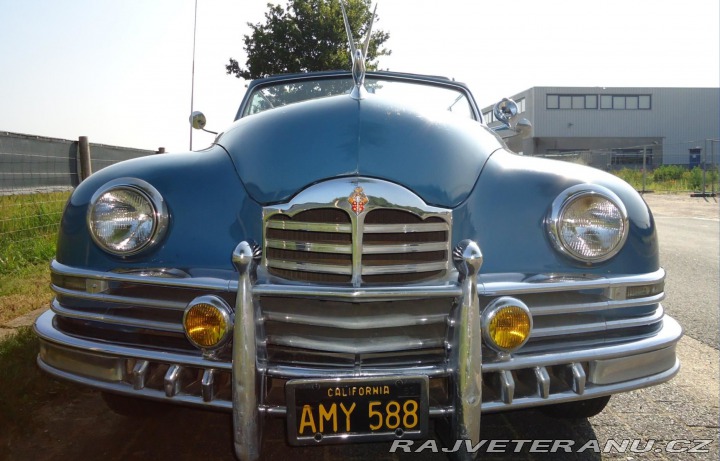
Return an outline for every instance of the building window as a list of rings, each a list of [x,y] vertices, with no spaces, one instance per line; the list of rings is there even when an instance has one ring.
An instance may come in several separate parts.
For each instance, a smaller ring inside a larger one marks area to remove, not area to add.
[[[558,109],[559,107],[559,95],[553,94],[548,94],[547,97],[547,109]]]
[[[523,98],[515,102],[518,104],[518,113],[524,113],[526,109],[525,98]]]
[[[652,109],[651,108],[651,100],[650,95],[640,95],[639,98],[639,109],[646,110]]]
[[[600,95],[601,103],[600,108],[603,109],[628,110],[651,110],[651,95]]]
[[[546,99],[546,109],[589,109],[594,110],[598,109],[598,97],[599,99],[599,108],[604,109],[627,110],[651,110],[651,95],[608,95],[586,94],[571,95],[565,94],[547,94]],[[519,103],[519,111],[522,112],[525,110],[523,98],[521,108]]]
[[[600,95],[601,101],[600,109],[611,109],[613,108],[612,101],[612,96],[608,95]]]

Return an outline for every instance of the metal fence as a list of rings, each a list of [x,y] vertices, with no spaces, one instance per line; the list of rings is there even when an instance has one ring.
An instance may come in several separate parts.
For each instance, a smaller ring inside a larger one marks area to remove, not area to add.
[[[538,156],[590,166],[613,173],[627,181],[642,192],[656,191],[661,192],[685,192],[698,195],[713,196],[720,192],[720,176],[718,172],[720,164],[720,139],[704,139],[672,145],[651,144],[618,148],[554,152]]]
[[[54,236],[57,231],[63,209],[71,190],[93,170],[98,170],[123,160],[154,154],[154,151],[134,149],[88,143],[86,137],[73,141],[5,132],[0,132],[0,273],[4,266],[11,263],[13,249],[24,248],[16,254],[33,252],[29,245],[40,237]]]

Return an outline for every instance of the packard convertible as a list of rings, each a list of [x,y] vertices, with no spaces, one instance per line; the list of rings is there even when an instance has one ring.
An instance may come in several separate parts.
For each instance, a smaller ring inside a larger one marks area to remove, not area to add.
[[[119,163],[91,175],[75,189],[64,211],[51,278],[56,299],[34,325],[41,342],[38,364],[48,374],[100,389],[111,407],[121,411],[144,399],[232,412],[236,455],[241,461],[260,459],[263,422],[268,418],[284,418],[289,445],[428,439],[433,428],[450,447],[458,440],[479,442],[482,414],[537,407],[561,417],[587,417],[601,412],[612,394],[663,383],[680,369],[674,348],[683,331],[662,309],[665,272],[659,265],[656,229],[651,212],[639,194],[619,178],[591,168],[510,153],[498,131],[488,128],[467,86],[444,78],[363,70],[361,50],[354,50],[354,70],[268,77],[251,82],[233,124],[204,151],[151,156]],[[513,102],[505,100],[494,107],[502,131],[522,131]],[[204,127],[202,114],[195,114],[193,124]]]

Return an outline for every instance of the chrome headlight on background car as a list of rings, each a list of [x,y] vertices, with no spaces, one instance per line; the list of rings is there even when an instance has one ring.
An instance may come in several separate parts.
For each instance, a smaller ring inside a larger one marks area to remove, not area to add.
[[[89,205],[87,218],[90,234],[97,245],[107,252],[121,256],[133,255],[150,248],[162,238],[168,226],[168,214],[166,205],[160,193],[147,182],[132,178],[124,178],[109,182],[99,189],[92,197]]]
[[[628,223],[627,212],[620,198],[607,188],[596,185],[578,185],[565,190],[553,202],[547,221],[547,229],[552,243],[559,252],[585,263],[601,262],[609,259],[620,251],[628,235]]]

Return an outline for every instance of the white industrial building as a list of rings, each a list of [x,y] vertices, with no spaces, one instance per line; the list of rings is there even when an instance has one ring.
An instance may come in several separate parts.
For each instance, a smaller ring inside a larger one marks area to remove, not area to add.
[[[642,167],[644,157],[648,169],[665,164],[689,165],[717,165],[720,154],[720,88],[616,88],[594,87],[533,87],[512,97],[519,105],[520,117],[529,119],[532,125],[531,135],[523,139],[513,138],[508,143],[510,148],[525,155],[565,158],[581,155],[583,162],[604,169]],[[495,125],[491,106],[483,110],[484,117]]]

